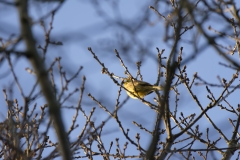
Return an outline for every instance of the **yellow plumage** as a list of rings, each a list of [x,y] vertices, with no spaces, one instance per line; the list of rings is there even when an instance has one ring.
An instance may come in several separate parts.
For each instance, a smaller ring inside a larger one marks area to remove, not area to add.
[[[152,85],[146,82],[133,79],[129,78],[128,78],[124,80],[123,86],[127,89],[126,91],[128,95],[132,98],[137,99],[138,97],[142,98],[147,95],[151,93],[156,90],[162,90],[162,88],[163,87],[159,86]]]

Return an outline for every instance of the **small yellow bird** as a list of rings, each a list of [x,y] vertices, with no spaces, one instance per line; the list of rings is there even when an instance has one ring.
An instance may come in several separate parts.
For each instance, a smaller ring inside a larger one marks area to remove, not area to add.
[[[126,78],[125,80],[124,78],[123,86],[127,89],[126,91],[129,96],[134,99],[137,99],[138,97],[143,98],[147,95],[153,92],[154,91],[161,90],[163,89],[162,86],[160,86],[152,85],[147,82],[141,81],[131,78]]]

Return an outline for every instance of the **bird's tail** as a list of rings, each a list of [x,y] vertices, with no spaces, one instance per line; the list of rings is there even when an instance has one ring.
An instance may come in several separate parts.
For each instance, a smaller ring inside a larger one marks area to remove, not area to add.
[[[154,89],[159,90],[163,90],[165,88],[162,86],[153,86]],[[172,88],[171,86],[170,90],[174,89]]]
[[[158,90],[162,90],[164,88],[161,86],[153,86],[154,89]]]

